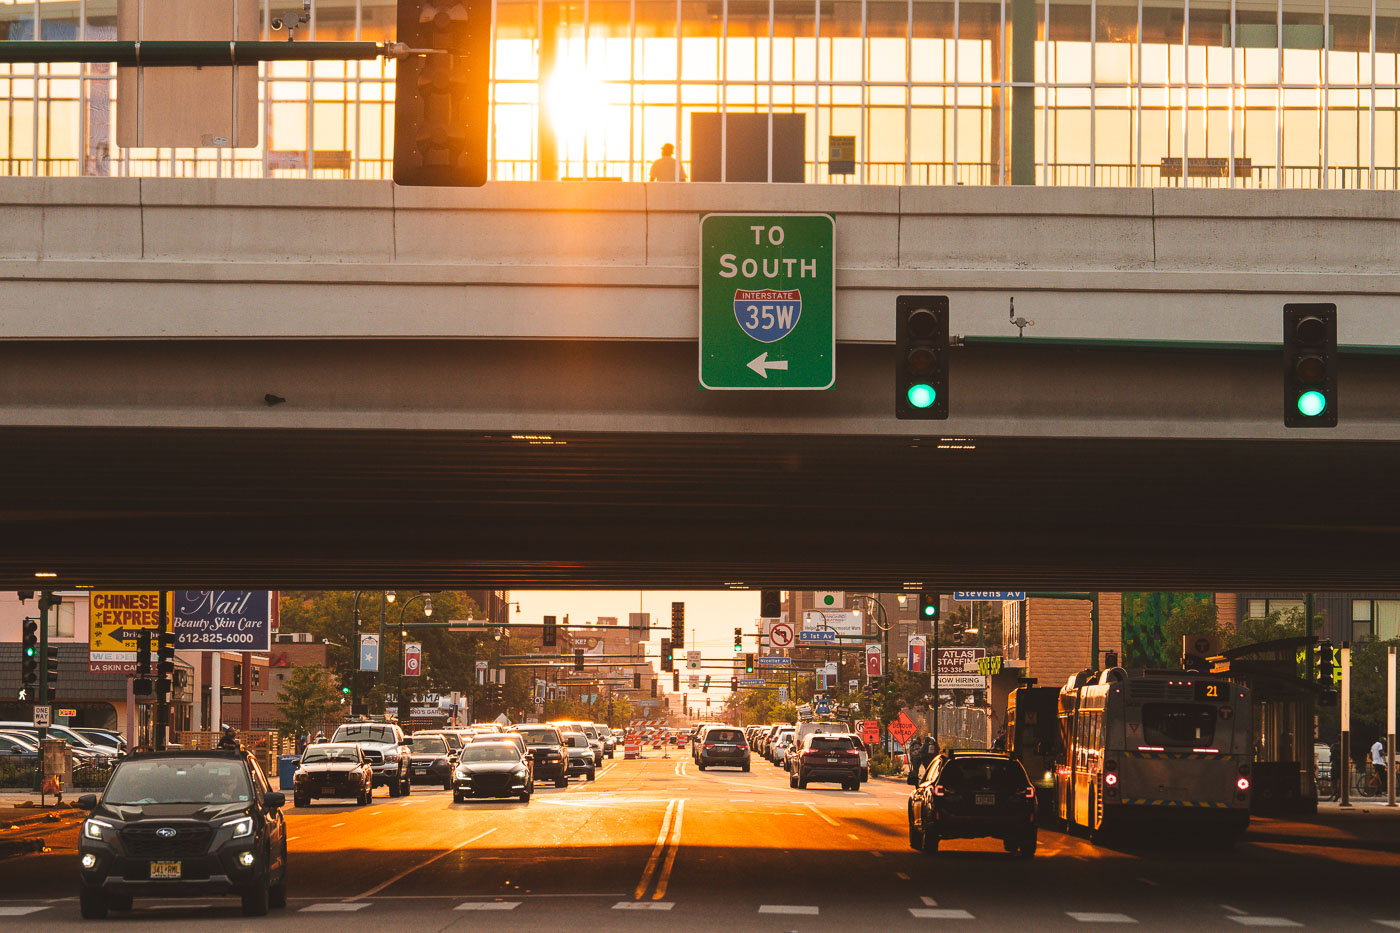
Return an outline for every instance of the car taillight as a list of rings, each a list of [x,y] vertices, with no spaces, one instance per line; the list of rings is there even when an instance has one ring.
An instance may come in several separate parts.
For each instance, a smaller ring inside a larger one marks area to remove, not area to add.
[[[1248,790],[1250,786],[1250,782],[1248,778],[1242,776],[1237,780],[1236,785],[1239,790],[1243,792]]]
[[[1035,799],[1035,790],[1034,786],[1028,785],[1025,789],[1024,796],[1028,799]]]
[[[737,751],[738,750],[747,750],[747,746],[743,744],[740,744],[736,746]]]
[[[940,784],[936,784],[933,788],[933,793],[935,796],[942,797],[946,795],[944,787]]]

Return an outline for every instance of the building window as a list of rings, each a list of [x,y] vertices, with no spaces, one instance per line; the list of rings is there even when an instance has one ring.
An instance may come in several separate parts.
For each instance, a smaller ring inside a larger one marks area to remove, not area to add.
[[[64,602],[55,607],[53,613],[48,620],[48,637],[72,638],[74,633],[75,604],[68,602]]]
[[[1372,604],[1370,600],[1352,600],[1352,616],[1351,637],[1352,641],[1359,642],[1370,640],[1372,636]]]
[[[1255,619],[1264,618],[1268,613],[1268,601],[1263,599],[1249,599],[1247,602],[1247,613],[1245,617]]]
[[[1374,605],[1374,637],[1378,640],[1386,641],[1395,639],[1400,636],[1400,600],[1375,600]]]

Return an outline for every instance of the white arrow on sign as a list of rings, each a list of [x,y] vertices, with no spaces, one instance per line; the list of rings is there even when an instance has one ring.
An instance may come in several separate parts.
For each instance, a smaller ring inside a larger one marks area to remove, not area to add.
[[[766,380],[768,370],[788,370],[788,361],[784,360],[775,360],[771,362],[767,361],[767,352],[765,351],[746,365]]]

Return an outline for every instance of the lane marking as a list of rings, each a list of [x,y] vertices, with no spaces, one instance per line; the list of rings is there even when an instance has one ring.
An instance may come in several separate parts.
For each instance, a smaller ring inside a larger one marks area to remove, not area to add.
[[[815,906],[777,905],[763,905],[758,908],[758,914],[801,915],[813,916],[819,914],[819,908]]]
[[[668,902],[652,901],[648,902],[640,901],[621,901],[614,904],[613,909],[628,910],[659,910],[668,911],[673,908],[675,902]]]
[[[1220,907],[1228,912],[1239,915],[1244,915],[1248,913],[1245,911],[1226,904],[1221,904]]]
[[[1375,919],[1371,922],[1382,926],[1394,929],[1400,929],[1400,920]]]
[[[1100,912],[1079,912],[1067,911],[1066,915],[1080,922],[1091,923],[1138,923],[1135,919],[1122,913]]]
[[[875,857],[880,857],[880,858],[884,857],[884,853],[880,851],[876,850],[869,850],[871,855]]]
[[[294,841],[302,837],[299,836],[294,836],[288,837],[287,841],[289,842]]]
[[[0,916],[22,916],[31,914],[50,909],[49,905],[40,905],[38,906],[0,906]]]
[[[914,918],[946,920],[970,920],[975,918],[970,912],[960,909],[909,908],[910,913]]]
[[[315,903],[302,908],[298,912],[353,912],[369,906],[368,902],[362,903],[338,902]]]
[[[858,835],[847,833],[849,839],[858,841]]]
[[[1231,915],[1228,919],[1245,926],[1270,927],[1301,927],[1300,923],[1282,917],[1249,916]]]
[[[679,801],[673,799],[668,802],[657,841],[645,867],[641,878],[634,892],[634,900],[640,901],[644,895],[663,851],[668,834],[673,813]]]
[[[345,899],[344,903],[350,904],[374,895],[412,873],[433,863],[495,832],[498,827],[493,827],[408,869],[355,897]]]
[[[333,824],[331,828],[338,828],[347,824],[343,821]]]
[[[837,821],[833,820],[821,811],[811,804],[806,804],[807,809],[832,826],[838,825]]]
[[[911,880],[909,875],[903,872],[896,872],[896,877],[902,880],[907,881]]]
[[[1160,886],[1160,882],[1144,877],[1140,877],[1136,879],[1142,883],[1147,884],[1151,886]]]
[[[925,906],[930,907],[937,907],[937,901],[931,897],[927,896],[922,896],[921,900]]]
[[[467,902],[457,905],[453,910],[462,911],[503,911],[512,910],[518,907],[521,902],[508,902],[493,901],[489,902]]]
[[[664,896],[680,844],[681,831],[685,799],[678,801],[669,844],[669,849],[664,862],[652,900],[659,901]]]

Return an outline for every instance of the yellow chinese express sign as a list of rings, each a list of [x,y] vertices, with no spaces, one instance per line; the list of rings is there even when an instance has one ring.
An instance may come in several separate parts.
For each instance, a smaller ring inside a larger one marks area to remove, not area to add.
[[[157,629],[159,625],[160,591],[94,591],[90,599],[90,649],[94,657],[101,657],[101,653],[110,652],[132,653],[133,657],[137,649],[136,632],[140,629]]]

